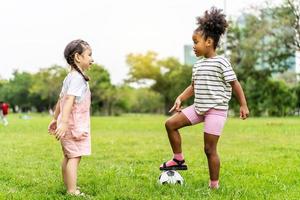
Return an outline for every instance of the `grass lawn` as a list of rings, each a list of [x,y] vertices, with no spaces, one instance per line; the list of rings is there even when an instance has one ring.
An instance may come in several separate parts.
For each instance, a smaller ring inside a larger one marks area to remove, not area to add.
[[[221,158],[220,189],[216,191],[208,190],[208,170],[206,158],[203,151],[203,125],[198,125],[182,129],[183,148],[186,160],[189,167],[188,171],[180,172],[185,180],[184,186],[172,185],[161,186],[157,183],[160,172],[158,168],[161,163],[171,158],[172,154],[164,128],[165,116],[149,115],[129,115],[120,117],[92,117],[92,156],[84,157],[80,165],[78,183],[82,191],[88,194],[88,199],[179,199],[260,199],[300,199],[300,118],[250,118],[245,121],[229,117],[218,146],[219,154]],[[62,156],[60,144],[51,136],[47,132],[47,126],[50,120],[50,116],[33,114],[30,120],[21,119],[18,115],[9,115],[9,127],[3,127],[0,123],[0,199],[87,199],[83,198],[66,196],[61,178],[60,167]]]

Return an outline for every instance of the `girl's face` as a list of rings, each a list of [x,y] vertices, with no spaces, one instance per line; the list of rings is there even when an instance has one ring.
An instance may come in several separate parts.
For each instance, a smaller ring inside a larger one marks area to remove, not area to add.
[[[94,61],[92,57],[92,52],[91,48],[87,47],[83,52],[82,54],[78,55],[78,64],[80,68],[84,71],[90,68],[90,67]]]
[[[192,37],[194,44],[193,48],[194,50],[195,55],[198,57],[202,56],[206,57],[210,54],[212,50],[215,50],[212,47],[212,39],[210,38],[205,39],[201,32],[195,32]]]

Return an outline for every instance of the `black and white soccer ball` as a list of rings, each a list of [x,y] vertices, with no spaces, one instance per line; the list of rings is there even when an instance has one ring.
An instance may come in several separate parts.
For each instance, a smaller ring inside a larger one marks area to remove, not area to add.
[[[176,171],[172,170],[167,170],[169,171],[165,171],[160,174],[159,179],[159,183],[163,185],[166,184],[178,184],[182,185],[184,181],[183,177]]]

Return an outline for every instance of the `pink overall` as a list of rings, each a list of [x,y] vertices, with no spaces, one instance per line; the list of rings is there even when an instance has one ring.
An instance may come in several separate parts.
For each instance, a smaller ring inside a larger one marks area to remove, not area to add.
[[[91,94],[89,89],[88,89],[83,100],[78,103],[74,103],[68,122],[68,130],[64,137],[61,140],[62,149],[64,154],[67,158],[72,158],[91,154],[91,146],[90,123],[90,114]],[[61,112],[65,102],[66,95],[61,98],[60,104],[60,108]],[[58,126],[60,125],[61,119],[61,113],[58,117]],[[88,136],[82,136],[85,132]]]

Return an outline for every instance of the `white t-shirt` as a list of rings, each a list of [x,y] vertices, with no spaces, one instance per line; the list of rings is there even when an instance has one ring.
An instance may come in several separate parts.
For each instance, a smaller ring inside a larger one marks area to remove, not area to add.
[[[194,93],[195,97],[194,102],[196,110],[198,114],[202,114],[211,108],[226,110],[228,109],[228,103],[231,97],[232,90],[230,82],[237,80],[236,74],[234,72],[229,61],[225,57],[221,56],[216,56],[212,58],[205,58],[198,61],[194,64],[192,76],[192,81],[194,81]]]
[[[83,100],[84,96],[89,88],[88,82],[87,82],[79,72],[75,71],[72,70],[65,78],[63,82],[62,91],[61,89],[60,97],[62,97],[66,95],[71,95],[75,96],[75,103],[79,103]]]

